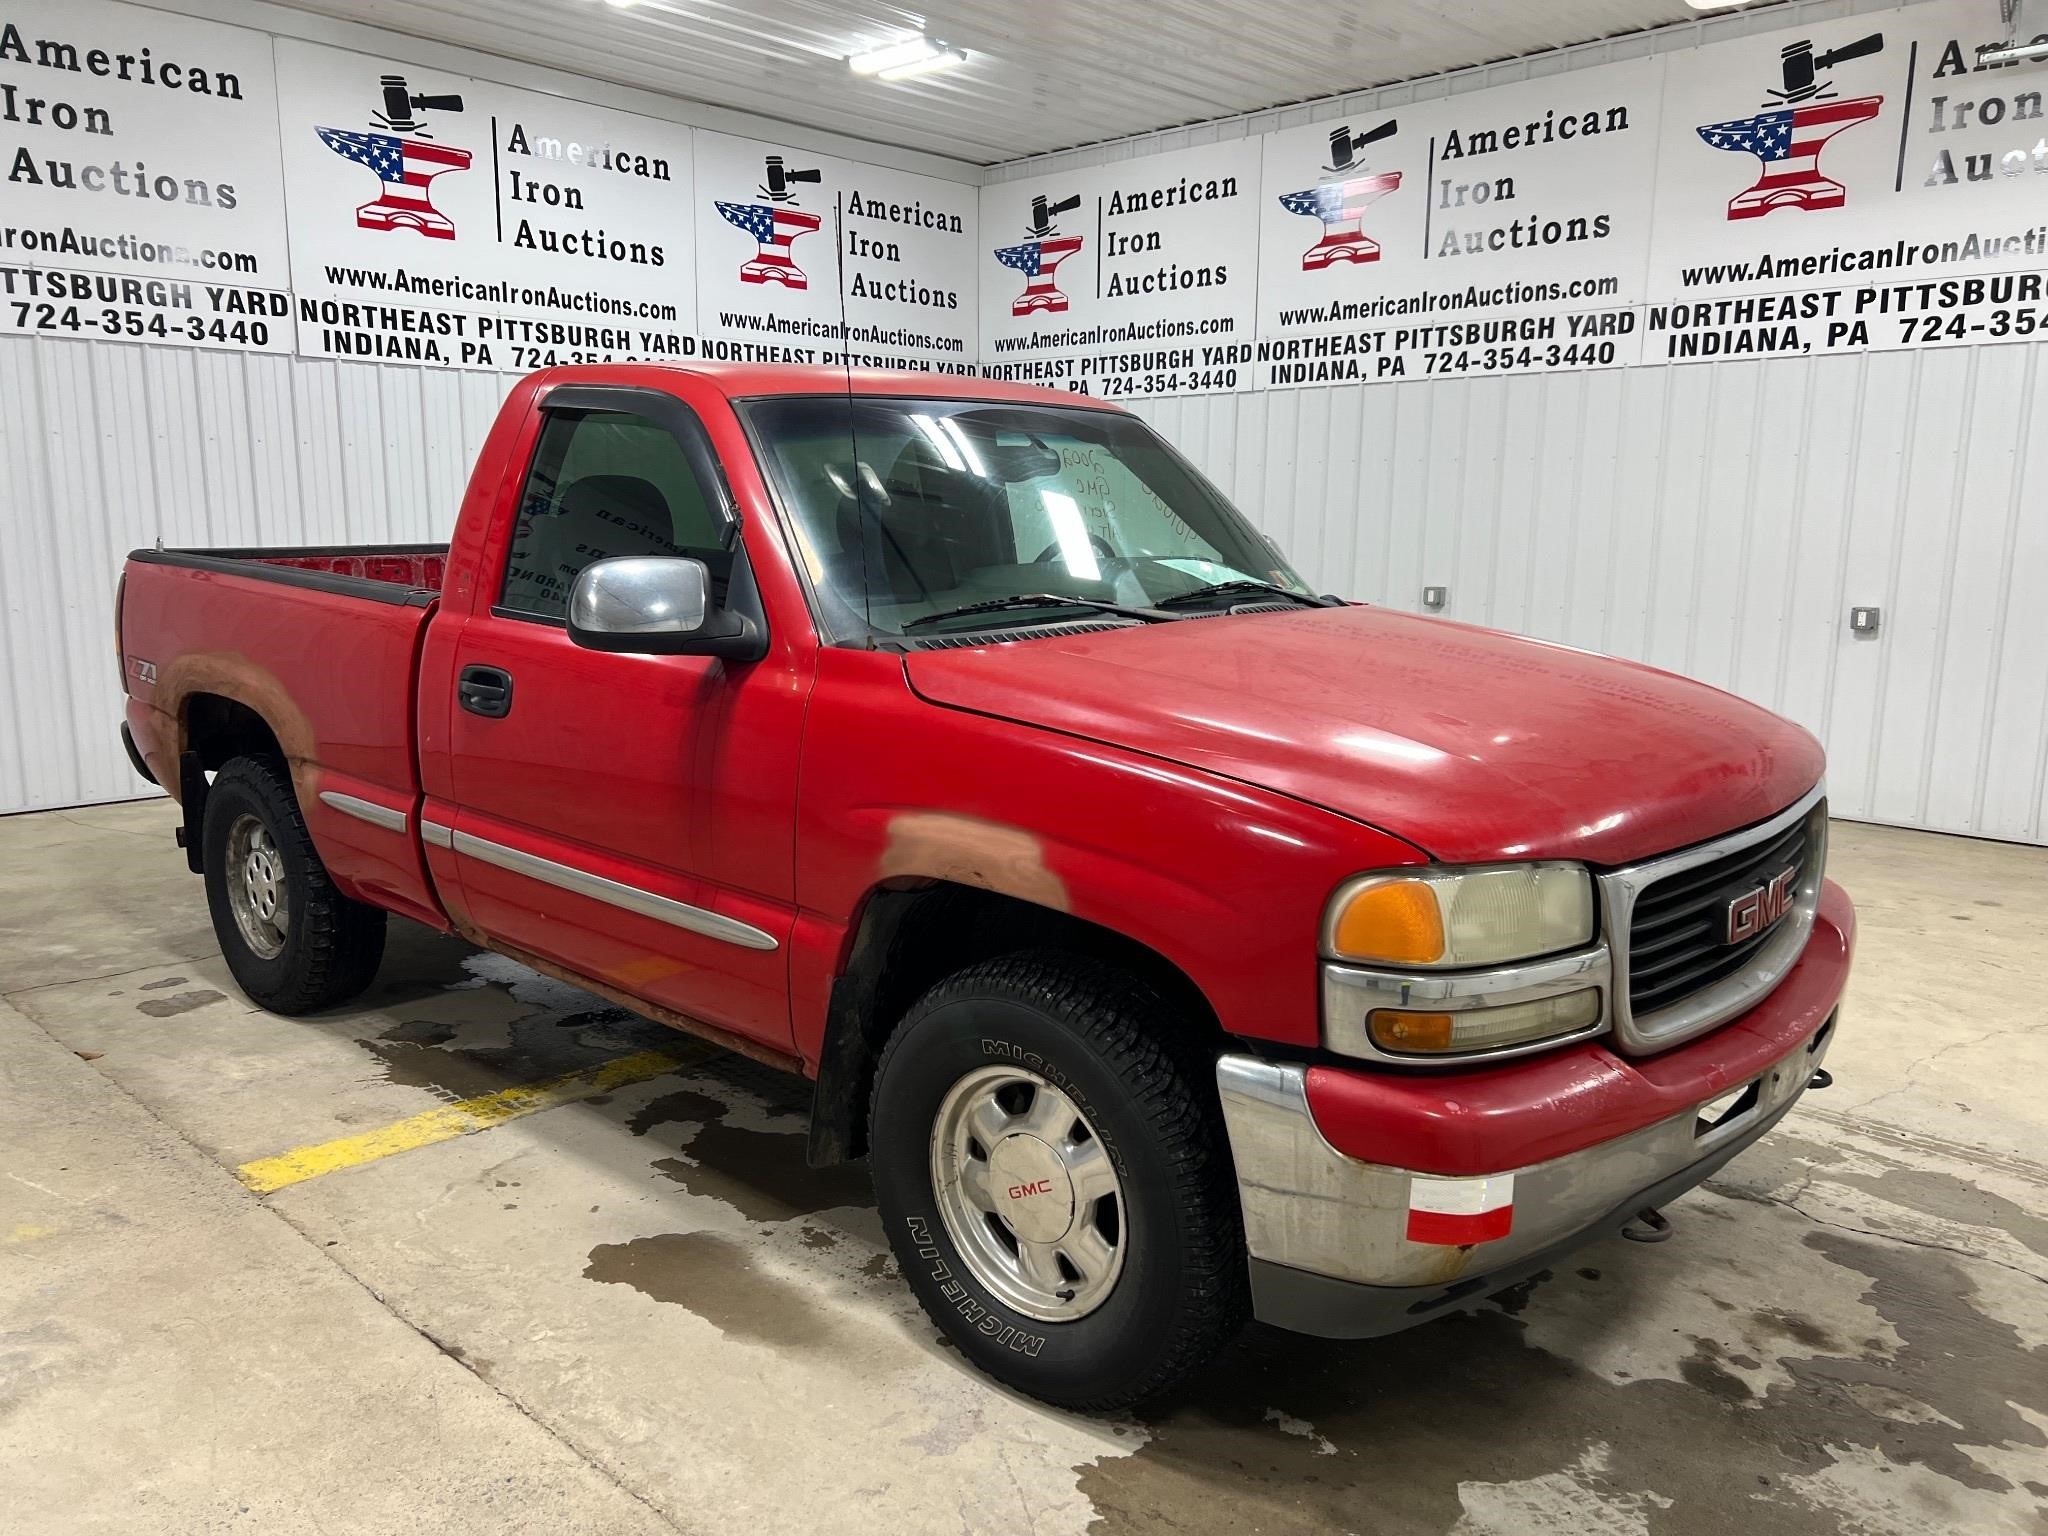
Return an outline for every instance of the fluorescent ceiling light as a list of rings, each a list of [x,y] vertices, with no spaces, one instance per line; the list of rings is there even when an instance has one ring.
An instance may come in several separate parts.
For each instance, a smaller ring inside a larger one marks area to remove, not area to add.
[[[899,80],[955,66],[966,61],[965,51],[922,35],[850,57],[848,63],[854,73],[874,76],[886,81]]]
[[[1687,4],[1695,10],[1708,11],[1733,8],[1750,3],[1752,0],[1687,0]]]
[[[2039,42],[2024,44],[2010,41],[2002,44],[1989,45],[1980,49],[1976,56],[1978,67],[2044,59],[2048,57],[2048,44]]]

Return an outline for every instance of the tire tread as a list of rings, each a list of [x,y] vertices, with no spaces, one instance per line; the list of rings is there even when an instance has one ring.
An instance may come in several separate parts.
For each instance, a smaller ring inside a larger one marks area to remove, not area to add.
[[[312,1013],[347,1002],[368,987],[382,962],[387,917],[383,910],[351,899],[335,887],[313,843],[284,766],[271,759],[247,756],[231,760],[215,775],[208,810],[224,787],[241,786],[262,807],[286,862],[288,878],[302,886],[304,900],[293,937],[295,965],[289,977],[260,996],[238,972],[237,980],[263,1008],[289,1015]],[[229,918],[220,936],[224,947],[240,941]],[[210,856],[214,838],[207,836]]]
[[[1215,1066],[1157,992],[1132,973],[1102,961],[1057,951],[1014,953],[969,966],[939,982],[910,1009],[886,1043],[875,1074],[869,1124],[873,1126],[892,1054],[910,1047],[914,1022],[951,1002],[993,994],[1030,1003],[1078,1034],[1117,1076],[1136,1102],[1141,1119],[1167,1160],[1181,1246],[1180,1288],[1176,1315],[1165,1323],[1166,1347],[1142,1376],[1110,1392],[1055,1397],[1061,1406],[1088,1412],[1118,1411],[1165,1395],[1213,1357],[1244,1325],[1250,1314],[1249,1281],[1235,1172],[1211,1079]],[[948,1320],[926,1308],[943,1329]]]

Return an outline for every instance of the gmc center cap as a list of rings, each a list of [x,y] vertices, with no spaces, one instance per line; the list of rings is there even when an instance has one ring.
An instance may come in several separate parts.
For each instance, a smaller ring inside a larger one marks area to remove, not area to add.
[[[1019,1239],[1030,1242],[1053,1242],[1065,1236],[1073,1221],[1075,1202],[1071,1179],[1057,1153],[1045,1141],[1027,1133],[1015,1133],[1003,1139],[990,1153],[991,1186],[1004,1216]]]

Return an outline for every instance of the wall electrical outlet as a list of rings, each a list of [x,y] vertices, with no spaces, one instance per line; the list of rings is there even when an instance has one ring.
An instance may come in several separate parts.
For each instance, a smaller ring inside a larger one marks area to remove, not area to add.
[[[1852,633],[1859,636],[1874,636],[1879,633],[1881,625],[1881,609],[1874,606],[1867,607],[1852,607],[1850,611],[1849,626]]]
[[[1423,607],[1433,610],[1442,610],[1448,603],[1448,588],[1444,586],[1424,586],[1422,596]]]

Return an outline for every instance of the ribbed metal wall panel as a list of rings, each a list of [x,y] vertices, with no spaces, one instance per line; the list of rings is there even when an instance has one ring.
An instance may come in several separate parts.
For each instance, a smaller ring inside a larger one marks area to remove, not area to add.
[[[118,745],[121,693],[112,639],[115,585],[126,550],[160,541],[175,546],[424,541],[448,537],[473,456],[514,376],[0,335],[0,615],[0,720],[0,812],[127,798],[147,792]]]
[[[1807,724],[1829,745],[1834,804],[1848,816],[2038,843],[2048,842],[2048,648],[2039,635],[2048,556],[2048,345],[2035,344],[1186,398],[1149,403],[1142,410],[1276,537],[1320,586],[1415,611],[1425,583],[1450,587],[1449,615],[1648,661],[1730,688]],[[472,456],[512,376],[0,337],[0,483],[7,535],[1,562],[0,810],[126,798],[141,790],[118,746],[119,690],[111,642],[113,585],[124,550],[137,545],[403,541],[446,538]],[[1854,639],[1845,624],[1851,603],[1883,607],[1882,635]]]
[[[1852,817],[2048,843],[2048,649],[2035,628],[2048,580],[2048,382],[2038,344],[1292,391],[1154,402],[1142,409],[1279,538],[1316,581],[1349,594],[1413,609],[1425,583],[1450,586],[1452,615],[1674,667],[1758,700],[1811,726],[1829,746],[1834,805]],[[469,464],[511,376],[0,336],[0,720],[0,811],[73,804],[139,793],[115,735],[120,696],[111,640],[113,586],[123,551],[137,544],[360,542],[446,538]],[[1092,164],[1662,50],[1745,30],[1879,8],[1884,0],[1822,0],[1768,8],[1400,87],[1063,154],[1051,164]],[[1849,604],[1881,604],[1885,631],[1873,641],[1847,635]],[[1035,163],[991,170],[998,181]]]
[[[1419,613],[1425,584],[1450,588],[1447,616],[1646,661],[1729,689],[1803,722],[1828,745],[1832,805],[1843,816],[2012,840],[2048,843],[2048,645],[2042,642],[2048,551],[2048,343],[1178,398],[1139,407],[1287,550],[1322,589]],[[1883,608],[1881,635],[1855,638],[1846,624],[1851,604]]]
[[[1449,615],[1652,662],[1726,687],[1802,721],[1828,745],[1833,808],[1851,817],[2035,843],[2048,842],[2048,645],[2035,629],[2048,589],[2048,387],[2039,344],[1301,390],[1155,401],[1138,407],[1277,537],[1313,579],[1346,594],[1419,611],[1423,584],[1451,587]],[[989,167],[988,184],[1206,144],[1889,7],[1900,0],[1793,0],[1439,76]],[[1846,627],[1850,604],[1882,606],[1882,635],[1852,639]]]

